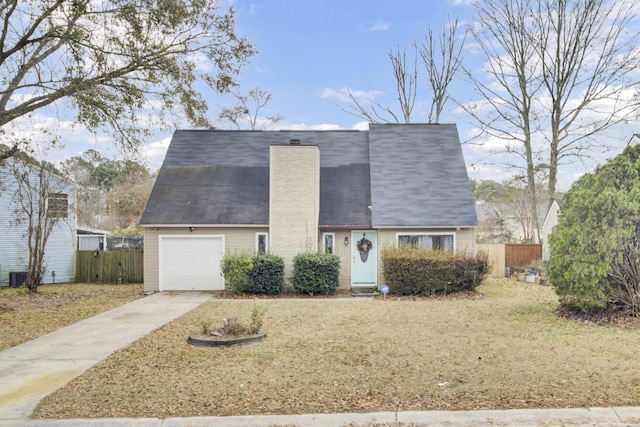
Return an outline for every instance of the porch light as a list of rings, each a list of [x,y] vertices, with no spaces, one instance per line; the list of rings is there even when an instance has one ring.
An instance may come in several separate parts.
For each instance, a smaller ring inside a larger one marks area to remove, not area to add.
[[[344,244],[346,247],[349,243],[349,240],[347,235],[344,239]]]

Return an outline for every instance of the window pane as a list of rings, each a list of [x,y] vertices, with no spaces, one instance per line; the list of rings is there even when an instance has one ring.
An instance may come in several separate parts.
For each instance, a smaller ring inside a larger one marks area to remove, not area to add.
[[[325,234],[324,237],[324,242],[325,252],[327,253],[331,253],[332,255],[334,248],[334,235],[332,234]]]
[[[258,253],[264,253],[267,251],[266,236],[265,234],[259,234],[258,237],[258,247],[257,249]]]
[[[436,250],[453,251],[453,235],[398,235],[398,243],[401,245],[406,245],[413,246],[429,250]]]

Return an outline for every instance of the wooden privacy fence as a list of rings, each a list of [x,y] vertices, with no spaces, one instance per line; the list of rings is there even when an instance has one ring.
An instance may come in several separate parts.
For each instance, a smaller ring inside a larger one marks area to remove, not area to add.
[[[75,281],[78,283],[143,283],[143,251],[76,251],[76,262]]]
[[[511,273],[523,269],[534,261],[542,259],[542,245],[538,244],[476,244],[477,251],[485,252],[493,266],[493,270],[490,276],[496,278],[505,277],[506,273],[506,268],[509,267]]]
[[[529,265],[534,261],[542,259],[542,244],[505,244],[505,266],[510,267],[512,272],[516,269],[522,269]]]
[[[477,252],[483,252],[487,255],[492,267],[491,277],[498,278],[505,277],[505,244],[476,244],[476,248]]]

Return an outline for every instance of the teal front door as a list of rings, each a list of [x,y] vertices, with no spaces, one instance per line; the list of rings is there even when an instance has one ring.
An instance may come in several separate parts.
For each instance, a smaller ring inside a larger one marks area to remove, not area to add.
[[[352,266],[351,272],[352,280],[352,286],[366,286],[368,287],[377,285],[377,261],[378,257],[377,236],[377,231],[353,231],[351,237],[351,244]]]

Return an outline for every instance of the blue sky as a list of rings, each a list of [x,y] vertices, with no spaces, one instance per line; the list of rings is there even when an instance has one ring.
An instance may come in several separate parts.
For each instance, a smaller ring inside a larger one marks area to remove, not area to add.
[[[472,21],[473,9],[462,0],[340,0],[227,0],[237,11],[236,33],[247,37],[259,52],[243,70],[239,78],[239,92],[246,93],[250,88],[258,87],[272,94],[272,100],[261,113],[265,116],[280,114],[284,120],[272,129],[366,129],[362,120],[342,110],[349,105],[340,96],[345,89],[375,96],[384,105],[395,105],[395,85],[387,52],[422,41],[430,24],[436,33],[451,19],[459,18],[462,25]],[[60,114],[42,112],[31,118],[31,126],[46,128],[61,135],[61,148],[52,157],[59,160],[76,155],[90,148],[99,149],[107,158],[120,156],[112,143],[105,135],[93,135]],[[457,123],[470,178],[501,181],[512,177],[517,171],[477,161],[486,156],[486,149],[466,143],[477,130],[451,101],[441,118],[442,123]],[[171,136],[170,132],[156,132],[141,150],[149,167],[155,170],[160,166]],[[427,122],[429,99],[425,84],[427,75],[418,60],[420,74],[417,100],[413,115],[413,122]],[[586,164],[576,163],[562,168],[559,178],[559,190],[566,190],[577,176],[607,158],[601,156]],[[219,128],[226,125],[215,122],[220,106],[234,106],[235,98],[203,91],[210,108],[209,117]],[[620,131],[613,137],[616,148],[606,156],[611,158],[620,152],[633,133],[640,131],[635,125]],[[460,78],[451,85],[454,96],[462,102],[468,101],[474,91]],[[480,70],[483,64],[475,57],[471,47],[463,51],[464,62],[469,68]],[[188,123],[177,123],[177,128],[189,128]]]
[[[387,53],[391,50],[422,39],[430,24],[438,30],[451,17],[468,13],[468,7],[451,5],[445,1],[332,1],[286,0],[257,2],[238,0],[233,3],[238,13],[238,30],[255,43],[259,53],[242,74],[242,85],[247,88],[258,86],[272,93],[271,111],[282,114],[285,119],[283,125],[336,125],[349,129],[361,120],[344,112],[336,104],[344,106],[339,99],[327,95],[333,91],[337,92],[345,88],[378,93],[381,100],[393,96],[395,88]],[[418,121],[427,121],[427,113],[414,115]]]

